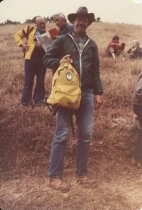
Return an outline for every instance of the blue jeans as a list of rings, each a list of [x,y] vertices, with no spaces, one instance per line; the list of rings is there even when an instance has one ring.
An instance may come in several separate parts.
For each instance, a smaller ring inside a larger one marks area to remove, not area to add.
[[[82,93],[82,96],[80,108],[75,113],[76,118],[76,122],[78,130],[77,152],[77,159],[76,157],[77,168],[76,172],[78,176],[83,176],[87,174],[88,159],[89,153],[89,145],[92,138],[93,129],[94,115],[94,95],[92,91],[93,90],[86,90],[88,91]],[[54,136],[51,148],[50,160],[48,173],[49,177],[57,177],[62,178],[63,174],[64,164],[64,156],[66,145],[68,138],[70,130],[72,118],[72,111],[68,109],[63,108],[59,108],[56,115],[56,124]]]
[[[21,102],[24,105],[29,105],[31,103],[32,99],[32,91],[34,80],[35,75],[36,77],[36,83],[33,95],[33,102],[36,104],[42,103],[44,98],[45,92],[44,82],[46,69],[42,63],[42,61],[36,60],[25,60],[25,72],[24,87],[22,95]]]

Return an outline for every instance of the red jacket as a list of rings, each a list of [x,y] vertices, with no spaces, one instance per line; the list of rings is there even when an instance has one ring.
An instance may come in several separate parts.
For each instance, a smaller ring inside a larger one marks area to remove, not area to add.
[[[107,47],[106,50],[106,52],[107,56],[110,51],[110,48],[113,48],[114,49],[114,53],[116,53],[120,50],[121,46],[121,44],[119,44],[119,40],[117,43],[115,40],[115,43],[112,39],[111,41]]]

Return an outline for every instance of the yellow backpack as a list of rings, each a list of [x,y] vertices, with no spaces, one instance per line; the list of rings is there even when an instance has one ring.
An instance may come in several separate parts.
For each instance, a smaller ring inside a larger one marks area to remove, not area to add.
[[[52,81],[52,86],[51,93],[48,99],[47,98],[47,103],[50,105],[55,105],[67,108],[76,109],[78,109],[80,105],[81,95],[80,82],[78,73],[76,71],[73,66],[69,63],[64,63],[62,64],[61,64],[53,76]]]

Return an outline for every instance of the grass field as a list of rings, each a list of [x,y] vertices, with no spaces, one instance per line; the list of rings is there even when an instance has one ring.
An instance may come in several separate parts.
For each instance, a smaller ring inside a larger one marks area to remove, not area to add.
[[[54,121],[47,107],[25,108],[24,110],[20,105],[20,99],[23,86],[23,78],[24,74],[23,67],[24,61],[22,52],[15,44],[13,36],[16,31],[24,26],[20,25],[14,25],[0,26],[0,119],[0,198],[0,206],[2,210],[59,210],[63,209],[68,210],[138,210],[142,209],[142,169],[133,164],[132,160],[136,144],[137,134],[137,124],[132,110],[131,97],[138,75],[142,70],[142,60],[130,61],[128,57],[113,60],[104,56],[105,49],[112,36],[116,34],[119,35],[121,40],[126,43],[126,52],[129,48],[133,40],[142,37],[142,26],[121,24],[101,23],[93,23],[88,29],[88,35],[95,40],[99,48],[100,60],[101,76],[104,86],[104,102],[101,110],[96,110],[93,140],[90,149],[89,174],[90,178],[96,180],[96,184],[89,186],[85,188],[75,184],[75,139],[71,136],[68,143],[65,161],[65,180],[72,185],[69,193],[62,193],[49,189],[47,185],[47,177],[48,161],[54,125]],[[48,97],[50,91],[51,77],[51,71],[47,70],[45,85],[46,85],[46,94]]]

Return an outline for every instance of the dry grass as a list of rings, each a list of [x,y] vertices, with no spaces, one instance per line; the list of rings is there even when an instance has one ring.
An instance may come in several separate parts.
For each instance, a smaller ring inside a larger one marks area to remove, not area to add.
[[[0,82],[1,86],[0,93],[0,145],[1,143],[0,160],[1,166],[0,170],[1,178],[0,182],[1,186],[0,191],[0,207],[4,210],[34,210],[61,209],[72,210],[76,209],[91,210],[140,210],[142,207],[142,196],[141,192],[142,186],[142,171],[130,162],[135,148],[137,131],[131,105],[131,94],[138,75],[142,68],[142,61],[130,61],[126,56],[125,60],[121,59],[113,60],[104,57],[104,51],[108,42],[114,34],[118,34],[122,40],[126,43],[126,50],[130,47],[132,40],[142,36],[142,26],[138,26],[122,24],[94,23],[88,29],[88,33],[98,44],[100,55],[101,71],[101,75],[104,85],[104,103],[102,109],[96,111],[95,131],[94,136],[90,151],[91,156],[89,166],[90,169],[89,176],[97,181],[97,185],[88,186],[87,189],[74,184],[75,175],[75,152],[74,141],[71,136],[66,155],[65,168],[65,177],[66,181],[72,184],[70,193],[64,194],[48,189],[47,184],[47,175],[48,159],[54,123],[47,108],[46,107],[30,109],[21,109],[19,105],[20,98],[23,85],[23,61],[22,52],[16,46],[14,42],[13,35],[17,30],[24,26],[0,26]],[[48,96],[50,89],[51,73],[47,71],[46,80],[46,93]]]

